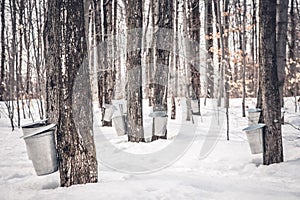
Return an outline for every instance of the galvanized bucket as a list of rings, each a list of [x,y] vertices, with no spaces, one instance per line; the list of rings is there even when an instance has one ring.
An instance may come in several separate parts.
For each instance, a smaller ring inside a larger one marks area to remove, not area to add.
[[[263,128],[265,125],[266,124],[254,124],[242,130],[245,131],[247,136],[250,148],[252,154],[256,154],[264,152],[263,151],[263,138],[262,134]]]
[[[116,110],[115,106],[108,104],[106,104],[105,107],[105,111],[103,120],[106,121],[110,122],[112,120],[112,116],[113,116],[115,110]]]
[[[193,113],[199,113],[199,111],[198,100],[191,100],[191,106]]]
[[[36,131],[40,128],[47,125],[46,123],[47,119],[46,120],[38,121],[31,123],[21,126],[22,128],[23,135],[24,137],[27,136]],[[31,161],[31,156],[28,150],[27,144],[26,143],[27,155],[28,153],[28,157]]]
[[[58,165],[57,152],[55,146],[55,139],[54,135],[55,129],[56,124],[49,124],[38,129],[27,135],[22,137],[25,141],[27,147],[27,151],[32,161],[35,171],[38,176],[42,175],[46,175],[57,171],[58,169]]]
[[[155,117],[154,120],[154,135],[157,136],[165,136],[166,131],[167,127],[167,121],[168,117],[166,116],[162,117]]]
[[[114,126],[116,130],[118,136],[121,136],[126,134],[125,118],[125,115],[121,116],[117,116],[112,119],[114,124]]]
[[[248,125],[258,124],[260,116],[261,110],[262,109],[248,109]]]
[[[153,118],[154,128],[154,135],[157,136],[165,136],[165,134],[167,127],[167,118],[168,120],[167,112],[165,111],[155,111],[149,114],[149,116]]]

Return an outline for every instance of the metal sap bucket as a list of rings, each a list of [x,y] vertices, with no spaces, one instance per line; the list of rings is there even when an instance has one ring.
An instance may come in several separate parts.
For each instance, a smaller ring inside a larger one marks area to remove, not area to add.
[[[199,113],[199,111],[198,100],[191,100],[191,106],[193,113]]]
[[[256,108],[254,109],[248,109],[248,125],[258,124],[261,112],[261,109]]]
[[[159,136],[165,136],[167,127],[167,121],[168,117],[166,116],[164,117],[158,117],[154,118],[154,135]]]
[[[242,130],[245,131],[247,136],[250,148],[252,154],[256,154],[264,152],[263,151],[263,134],[262,136],[263,127],[265,127],[265,124],[254,124]]]
[[[154,135],[157,136],[165,136],[166,131],[167,127],[167,121],[168,117],[166,111],[154,111],[152,114],[151,112],[149,116],[153,118],[154,128]]]
[[[57,152],[55,146],[55,139],[54,135],[55,129],[56,124],[51,124],[40,127],[31,133],[27,135],[22,137],[25,141],[27,148],[28,155],[30,155],[35,171],[38,176],[42,175],[46,175],[57,171],[58,169],[58,163]]]
[[[106,121],[110,122],[112,119],[112,117],[116,109],[115,106],[108,104],[106,104],[105,107],[105,111],[103,120]]]
[[[118,136],[121,136],[126,134],[125,118],[125,115],[121,115],[123,116],[117,116],[113,118],[112,119],[115,128]]]
[[[23,134],[24,137],[29,135],[37,130],[42,127],[48,125],[46,124],[47,120],[46,118],[46,120],[38,121],[31,123],[21,126]],[[28,150],[27,144],[26,143],[26,147],[29,160],[31,160],[31,156]]]

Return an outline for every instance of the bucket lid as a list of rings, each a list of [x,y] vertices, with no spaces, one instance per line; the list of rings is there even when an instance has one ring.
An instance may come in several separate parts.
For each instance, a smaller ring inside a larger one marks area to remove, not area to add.
[[[265,127],[265,124],[261,123],[257,124],[255,124],[247,127],[242,130],[243,131],[252,131]]]
[[[44,119],[44,120],[37,121],[30,123],[22,125],[21,128],[24,128],[38,124],[45,124],[46,123],[48,119]]]
[[[25,139],[33,136],[38,134],[49,130],[50,129],[54,128],[56,125],[57,124],[50,124],[46,126],[44,126],[42,127],[32,132],[32,133],[25,136],[19,137]]]
[[[259,108],[251,108],[247,110],[249,113],[260,112],[261,112],[261,109]]]
[[[150,112],[149,117],[154,117],[152,118],[159,117],[166,117],[167,116],[167,112],[165,111],[155,111],[151,113]]]

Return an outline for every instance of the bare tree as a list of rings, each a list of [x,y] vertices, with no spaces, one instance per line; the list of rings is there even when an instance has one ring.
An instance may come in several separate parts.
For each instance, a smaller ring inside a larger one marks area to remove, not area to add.
[[[206,61],[207,62],[206,71],[205,78],[206,76],[206,81],[205,81],[207,86],[205,98],[209,97],[212,98],[214,97],[214,74],[213,61],[214,57],[213,48],[213,17],[212,0],[205,0],[205,26],[206,50],[207,54]]]
[[[45,50],[47,58],[46,64],[47,68],[47,114],[50,122],[57,124],[57,144],[59,163],[60,181],[61,185],[66,187],[76,184],[93,183],[98,181],[98,172],[95,147],[94,143],[92,125],[92,103],[89,79],[89,68],[87,62],[84,58],[87,57],[87,49],[85,31],[84,5],[82,0],[68,1],[48,1],[47,9],[48,8],[44,34],[45,32]]]
[[[297,21],[299,18],[297,19],[297,0],[291,0],[291,5],[289,13],[290,23],[290,28],[289,33],[290,31],[289,38],[289,44],[288,42],[289,48],[288,54],[289,62],[289,70],[288,79],[291,80],[290,83],[287,88],[287,95],[292,96],[294,96],[295,100],[295,112],[297,112],[297,102],[296,98],[299,93],[299,84],[297,80],[297,75],[299,70],[297,70],[297,34],[296,36],[297,30],[296,32],[297,25]]]
[[[245,106],[246,92],[246,55],[247,57],[246,48],[247,44],[246,27],[247,18],[246,15],[247,5],[246,0],[243,0],[243,23],[242,28],[243,26],[242,37],[242,56],[243,62],[242,60],[243,66],[242,83],[242,88],[243,86],[242,93],[242,117],[246,117],[245,110],[246,104]]]
[[[100,43],[103,41],[102,26],[102,10],[101,8],[102,4],[102,0],[95,0],[93,1],[94,5],[95,12],[94,16],[95,16],[94,22],[95,20],[95,35],[96,45],[97,47],[95,51],[96,55],[96,62],[98,66],[97,69],[97,75],[98,91],[98,95],[99,107],[102,108],[103,108],[104,104],[103,99],[104,94],[103,87],[104,78],[103,77],[103,71],[102,73],[103,67],[101,61],[102,57],[100,56],[101,54],[101,50],[99,47]],[[104,115],[104,110],[102,110],[102,111]]]
[[[260,0],[260,9],[259,13],[260,21],[260,45],[259,49],[260,53],[260,65],[261,85],[262,99],[263,119],[266,126],[264,131],[263,142],[264,149],[263,158],[263,164],[268,165],[274,163],[282,162],[283,160],[282,133],[281,135],[281,111],[278,81],[276,51],[276,0]]]
[[[289,1],[287,0],[278,0],[277,15],[277,30],[276,28],[277,34],[276,44],[277,62],[278,83],[279,84],[280,104],[281,107],[284,107],[284,100],[283,91],[285,79],[286,56],[287,33],[288,9],[288,5]]]
[[[142,99],[143,101],[142,88],[142,73],[141,60],[142,38],[138,30],[142,28],[143,20],[142,8],[143,6],[142,0],[138,0],[136,1],[132,0],[128,0],[126,4],[126,24],[129,31],[127,38],[127,46],[132,46],[132,40],[134,40],[135,47],[132,51],[128,51],[126,60],[127,78],[127,88],[131,88],[127,90],[127,121],[128,141],[135,142],[139,142],[144,141],[143,116],[143,106]]]
[[[104,100],[104,104],[112,104],[112,98],[114,90],[113,79],[114,69],[113,54],[112,56],[113,48],[113,43],[112,45],[113,37],[113,15],[112,17],[113,12],[112,5],[113,1],[112,0],[108,0],[108,1],[103,2],[103,35],[104,33],[103,41],[104,39],[103,48],[103,61],[102,59],[103,67],[103,81],[102,85],[104,94],[103,93]],[[103,126],[112,126],[112,122],[110,121],[103,121]],[[105,112],[105,108],[104,106],[103,112]]]
[[[0,77],[0,101],[3,101],[3,97],[5,88],[4,77],[5,79],[5,58],[6,60],[5,51],[5,16],[5,0],[2,0],[1,3],[1,60]]]
[[[201,24],[200,19],[199,0],[189,0],[188,3],[188,34],[189,38],[197,45],[193,45],[193,49],[189,49],[191,50],[193,55],[195,55],[194,62],[190,63],[191,83],[193,92],[192,94],[192,98],[197,100],[198,102],[198,113],[200,116],[200,97],[201,93],[200,74],[200,64],[199,59],[200,55],[199,50],[200,36],[200,30]]]
[[[167,111],[167,102],[168,80],[169,70],[170,62],[169,64],[170,53],[171,49],[167,50],[158,48],[160,43],[168,44],[172,42],[171,41],[172,35],[167,35],[164,37],[160,37],[161,31],[163,29],[167,29],[170,33],[173,28],[172,14],[173,14],[173,0],[154,0],[152,4],[153,20],[153,24],[154,28],[153,33],[153,49],[154,53],[153,62],[155,66],[154,72],[154,76],[153,93],[154,94],[153,101],[153,111]],[[164,136],[158,136],[152,135],[152,141],[159,138],[166,139],[167,137],[167,129]],[[158,38],[162,39],[163,41],[159,40]]]

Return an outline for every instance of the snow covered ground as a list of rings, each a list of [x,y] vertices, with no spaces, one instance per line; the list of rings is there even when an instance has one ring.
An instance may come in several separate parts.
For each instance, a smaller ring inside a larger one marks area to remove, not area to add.
[[[0,199],[6,200],[19,199],[75,200],[80,199],[203,199],[280,199],[300,199],[300,131],[289,125],[283,125],[283,134],[284,156],[285,162],[268,166],[262,165],[262,154],[252,155],[245,134],[242,130],[247,126],[247,118],[241,118],[241,99],[233,99],[230,105],[230,140],[226,141],[226,126],[222,126],[224,114],[222,109],[218,110],[211,105],[204,107],[202,103],[202,117],[194,116],[195,123],[185,121],[185,104],[183,100],[177,103],[177,119],[173,121],[169,119],[168,124],[169,140],[160,140],[150,143],[128,143],[126,136],[117,136],[114,128],[103,128],[96,125],[95,136],[99,166],[99,183],[95,184],[78,185],[67,188],[59,188],[59,172],[44,176],[37,176],[31,162],[28,158],[24,141],[20,137],[24,134],[18,129],[12,133],[8,118],[0,118]],[[286,121],[300,128],[300,113],[295,113],[293,99],[286,99],[286,110],[285,117]],[[144,121],[147,134],[151,133],[151,118],[145,117]],[[254,100],[248,99],[246,103],[250,107],[254,107]],[[149,110],[145,109],[144,115],[148,116]],[[136,163],[132,163],[135,159],[139,159]]]

